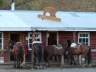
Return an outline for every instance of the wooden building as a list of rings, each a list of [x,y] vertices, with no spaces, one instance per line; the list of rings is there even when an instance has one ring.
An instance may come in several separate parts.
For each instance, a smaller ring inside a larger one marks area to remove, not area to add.
[[[54,12],[53,10],[51,13],[49,9],[49,11],[33,11],[15,10],[14,11],[8,10],[0,10],[0,47],[1,53],[0,51],[0,56],[4,56],[4,62],[8,62],[12,60],[12,58],[10,56],[10,52],[6,51],[1,52],[7,48],[7,45],[9,40],[20,41],[22,42],[25,48],[28,48],[28,50],[31,50],[32,46],[32,41],[36,40],[37,41],[42,41],[43,45],[45,46],[49,45],[54,44],[54,42],[58,44],[61,43],[67,42],[68,39],[71,39],[75,41],[73,42],[84,44],[86,44],[92,48],[92,58],[95,59],[96,57],[96,51],[95,53],[96,45],[96,13],[94,12],[70,12],[58,11]],[[43,15],[43,12],[45,12],[45,13],[45,15]]]

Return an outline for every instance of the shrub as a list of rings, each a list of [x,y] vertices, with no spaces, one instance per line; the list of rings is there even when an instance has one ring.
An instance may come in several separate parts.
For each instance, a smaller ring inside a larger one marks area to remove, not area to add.
[[[4,4],[3,3],[3,0],[0,0],[0,5]]]

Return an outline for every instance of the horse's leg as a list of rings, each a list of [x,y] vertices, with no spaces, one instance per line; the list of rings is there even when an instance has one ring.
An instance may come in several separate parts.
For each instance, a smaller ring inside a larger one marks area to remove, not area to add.
[[[69,62],[69,54],[66,55],[67,61],[68,64]]]
[[[20,68],[22,68],[23,64],[25,64],[23,60],[24,60],[24,55],[23,54],[18,58],[20,58],[19,62],[20,60]]]
[[[19,59],[17,55],[17,67],[18,69],[20,65],[19,64]]]
[[[20,57],[20,56],[18,56],[18,66],[20,69],[20,62],[21,64]]]
[[[58,66],[60,66],[60,55],[58,55]]]
[[[72,60],[73,60],[72,56],[70,56],[70,65],[72,65]]]
[[[50,59],[49,61],[50,57],[47,57],[46,60],[46,67],[50,67]]]
[[[76,65],[76,61],[75,63],[74,54],[73,56],[73,60],[75,67]]]
[[[58,66],[61,66],[61,61],[62,55],[58,55]]]
[[[74,55],[72,55],[71,58],[71,63],[70,63],[72,66],[72,60],[74,63],[75,66],[76,64],[76,63],[74,59]]]
[[[36,54],[34,54],[33,65],[34,66],[35,66],[36,60]]]
[[[42,58],[42,53],[40,53],[37,55],[38,59],[38,68],[42,68],[41,64]]]
[[[37,57],[38,65],[37,69],[38,68],[40,67],[40,59],[39,55],[35,56]]]
[[[50,59],[51,55],[46,58],[47,59],[46,62],[46,67],[50,67]]]
[[[18,69],[18,57],[16,55],[16,66]]]
[[[14,68],[16,68],[16,56],[14,56]]]
[[[87,54],[87,61],[90,68],[91,66],[92,59],[91,52],[91,48],[89,46],[89,50]]]
[[[85,57],[84,55],[85,61],[82,67],[85,67],[87,58],[86,54]]]
[[[62,55],[61,58],[61,64],[63,67],[64,63],[64,55]]]
[[[74,58],[74,54],[71,50],[70,57],[71,60],[70,65],[72,65],[72,60],[74,63],[75,66],[76,64]]]

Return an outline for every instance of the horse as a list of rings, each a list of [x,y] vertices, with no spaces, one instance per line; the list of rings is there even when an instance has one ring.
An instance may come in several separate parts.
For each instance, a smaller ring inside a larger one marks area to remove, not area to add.
[[[60,45],[62,44],[57,44],[59,45],[49,45],[44,47],[44,60],[46,63],[46,67],[50,67],[50,63],[49,59],[53,56],[58,56],[58,66],[61,67],[62,67],[64,61],[62,60],[65,58],[63,58],[65,51],[64,51],[66,47],[66,45],[64,44]]]
[[[24,57],[23,59],[23,57],[25,53],[25,51],[23,47],[23,44],[20,42],[16,42],[12,40],[9,40],[8,45],[9,50],[10,48],[14,50],[11,51],[13,52],[14,60],[14,68],[22,68],[23,62]]]
[[[43,57],[43,51],[44,51],[42,42],[40,41],[33,41],[32,46],[33,46],[32,51],[33,49],[33,57],[34,55],[33,60],[33,66],[35,66],[37,60],[38,64],[38,67],[36,68],[42,68],[41,64]]]
[[[68,41],[68,52],[71,59],[71,63],[69,64],[72,64],[72,59],[74,61],[74,65],[76,65],[74,58],[74,55],[79,55],[77,56],[82,55],[84,55],[85,61],[82,67],[85,67],[86,63],[86,59],[89,67],[91,66],[92,57],[91,54],[91,49],[88,45],[82,44],[78,44],[78,45],[75,43],[71,43],[71,41]]]

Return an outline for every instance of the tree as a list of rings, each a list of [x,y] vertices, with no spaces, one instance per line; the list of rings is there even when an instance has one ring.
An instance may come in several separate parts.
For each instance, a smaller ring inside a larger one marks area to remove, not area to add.
[[[4,0],[0,0],[0,7],[2,5]]]

